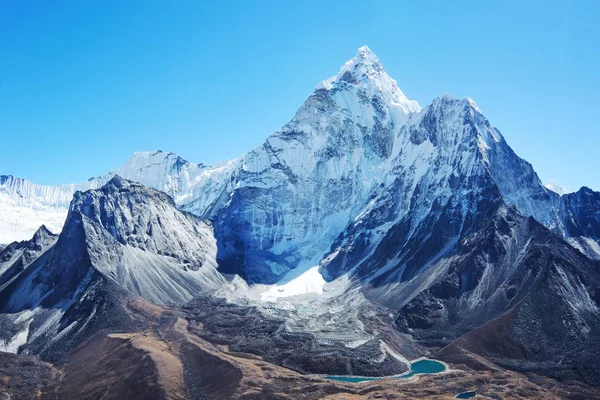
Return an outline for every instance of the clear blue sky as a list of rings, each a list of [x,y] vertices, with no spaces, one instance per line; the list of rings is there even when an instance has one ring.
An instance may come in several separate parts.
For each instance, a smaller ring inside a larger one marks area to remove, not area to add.
[[[517,153],[532,163],[544,181],[555,180],[572,190],[584,184],[600,190],[600,1],[321,1],[110,1],[56,1],[0,0],[0,174],[11,174],[46,184],[76,182],[101,174],[123,163],[133,152],[158,149],[175,152],[191,161],[210,163],[239,156],[287,122],[320,80],[330,76],[365,43],[374,51],[408,97],[425,105],[444,93],[473,98],[494,125],[500,129]]]

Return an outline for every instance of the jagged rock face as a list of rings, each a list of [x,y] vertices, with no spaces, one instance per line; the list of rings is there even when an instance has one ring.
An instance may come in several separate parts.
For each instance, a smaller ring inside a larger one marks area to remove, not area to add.
[[[214,265],[214,260],[209,257],[214,256],[215,248],[210,227],[191,214],[180,212],[173,201],[167,194],[115,177],[99,190],[76,194],[71,205],[72,223],[83,223],[86,229],[86,234],[94,239],[102,237],[102,233],[107,233],[121,245],[132,247],[154,254],[172,257],[196,272],[205,262]]]
[[[497,130],[489,125],[489,121],[485,120],[486,126],[497,133],[495,141],[486,143],[482,151],[486,154],[490,174],[506,202],[516,207],[523,216],[532,216],[558,234],[564,235],[564,228],[561,220],[559,202],[561,197],[556,193],[547,189],[542,183],[530,163],[517,156]]]
[[[37,258],[52,246],[56,241],[58,236],[49,231],[46,227],[42,225],[30,240],[18,242],[14,242],[0,249],[0,287],[4,285],[23,270]]]
[[[51,233],[46,227],[42,225],[29,241],[13,242],[0,251],[0,301],[3,313],[12,309],[24,310],[23,305],[18,303],[18,299],[11,299],[12,295],[27,296],[30,294],[22,291],[15,294],[11,288],[18,287],[20,276],[24,276],[32,263],[35,265],[36,260],[47,257],[46,252],[56,243],[58,236]],[[17,316],[13,317],[0,314],[0,351],[16,353],[21,345],[26,343],[30,325],[30,321],[24,321]]]
[[[582,236],[597,240],[600,239],[600,193],[593,191],[586,187],[582,187],[578,192],[566,194],[561,197],[561,212],[563,216],[564,224],[567,237],[577,237]]]
[[[580,248],[592,248],[587,254],[596,254],[597,243],[589,240],[597,223],[597,204],[591,191],[584,198],[585,206],[578,206],[573,194],[562,196],[548,190],[542,185],[530,164],[516,156],[499,132],[493,128],[471,99],[461,100],[443,95],[419,113],[412,116],[401,130],[396,141],[399,150],[388,175],[389,186],[375,190],[356,219],[350,223],[333,244],[330,252],[321,262],[321,272],[329,279],[334,279],[349,271],[378,285],[388,281],[402,281],[410,278],[452,249],[453,243],[468,233],[474,223],[488,215],[492,205],[500,199],[516,207],[521,214],[534,217],[557,233],[568,237],[570,230],[587,238],[572,242]],[[578,229],[582,224],[588,227],[583,234]],[[574,212],[570,209],[586,210],[582,212]]]
[[[593,191],[586,187],[582,187],[578,192],[565,194],[560,197],[560,205],[561,215],[567,241],[589,257],[595,259],[600,259],[600,193]]]
[[[574,291],[579,296],[593,299],[595,282],[598,276],[597,266],[533,219],[519,216],[514,209],[499,204],[494,213],[477,225],[472,232],[458,242],[456,248],[430,268],[435,274],[429,276],[428,288],[420,292],[416,297],[400,299],[402,306],[399,316],[406,330],[438,329],[454,335],[461,334],[509,310],[527,296],[538,281],[556,273],[558,267],[567,269],[573,284],[584,281],[591,285],[591,293],[583,286]]]
[[[451,253],[433,265],[416,280],[394,291],[400,308],[397,319],[399,328],[424,342],[442,344],[480,327],[459,341],[459,347],[470,350],[516,369],[530,368],[564,378],[578,370],[584,371],[594,367],[586,351],[593,349],[600,337],[600,264],[585,257],[532,218],[523,218],[513,209],[500,204],[489,218],[478,224],[469,235],[465,236]],[[421,285],[420,290],[413,290],[416,285]]]
[[[158,304],[173,302],[179,303],[191,299],[195,293],[217,288],[223,281],[216,271],[216,244],[211,227],[191,214],[179,211],[171,198],[163,193],[123,179],[117,176],[100,189],[76,194],[72,202],[68,224],[83,227],[87,252],[94,268],[132,293]]]
[[[12,277],[10,283],[0,289],[0,325],[7,329],[0,330],[0,337],[11,352],[24,351],[39,354],[69,334],[71,323],[75,328],[74,334],[84,328],[99,308],[110,301],[99,297],[93,293],[102,289],[105,283],[92,267],[85,246],[85,236],[82,224],[70,224],[65,226],[55,245],[20,273]]]
[[[333,239],[357,212],[357,206],[363,203],[385,175],[389,162],[396,150],[396,134],[407,118],[409,113],[420,109],[416,103],[406,99],[395,83],[385,72],[378,59],[366,48],[360,48],[356,57],[347,63],[335,77],[321,83],[288,124],[268,138],[264,144],[242,157],[239,169],[234,173],[235,187],[223,209],[215,214],[215,229],[220,245],[220,260],[225,271],[239,273],[251,282],[272,282],[288,271],[300,265],[315,264]]]
[[[157,304],[184,303],[201,293],[210,292],[224,283],[224,279],[216,270],[216,245],[211,226],[191,214],[179,211],[170,197],[166,194],[123,179],[117,176],[100,189],[75,193],[65,227],[54,245],[27,267],[10,277],[10,282],[0,288],[0,317],[8,330],[0,332],[0,337],[7,343],[16,343],[16,348],[22,345],[37,353],[44,351],[55,342],[55,338],[65,336],[67,342],[82,334],[83,330],[106,319],[120,318],[124,299],[138,296]],[[37,237],[48,235],[43,230]]]

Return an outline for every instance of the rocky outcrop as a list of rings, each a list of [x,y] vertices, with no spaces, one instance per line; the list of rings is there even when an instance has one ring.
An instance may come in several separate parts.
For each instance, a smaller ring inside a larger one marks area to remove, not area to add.
[[[116,176],[100,189],[75,193],[65,226],[56,243],[26,267],[13,273],[10,269],[0,276],[5,283],[0,289],[0,317],[3,328],[0,332],[0,337],[13,351],[48,352],[60,352],[71,347],[85,336],[84,332],[120,324],[127,326],[128,315],[124,310],[127,299],[139,297],[157,304],[181,304],[201,293],[213,291],[225,282],[216,269],[216,245],[211,226],[191,214],[179,211],[170,197],[166,194]],[[42,228],[29,245],[48,235]]]

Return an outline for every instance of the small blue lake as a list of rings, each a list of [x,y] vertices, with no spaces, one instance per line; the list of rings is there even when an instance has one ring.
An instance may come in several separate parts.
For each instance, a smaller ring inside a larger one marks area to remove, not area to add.
[[[427,359],[422,359],[411,363],[410,367],[410,371],[404,374],[392,377],[400,379],[409,378],[416,375],[423,374],[435,374],[443,372],[446,370],[446,366],[439,361]],[[338,381],[355,383],[367,381],[372,381],[382,379],[382,377],[369,377],[347,376],[325,376],[326,379],[334,380]],[[385,378],[391,378],[390,376]]]
[[[455,398],[460,399],[467,399],[474,398],[476,395],[476,391],[466,391],[464,392],[458,393],[455,397]]]
[[[420,374],[435,374],[443,372],[446,370],[446,366],[442,363],[435,360],[423,359],[411,363],[410,367],[411,369],[408,373],[398,376],[400,378],[408,378]]]

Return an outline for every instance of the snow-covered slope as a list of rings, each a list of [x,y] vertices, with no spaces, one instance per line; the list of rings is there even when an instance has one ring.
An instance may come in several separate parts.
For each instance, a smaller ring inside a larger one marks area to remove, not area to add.
[[[489,172],[490,167],[488,153],[489,147],[501,140],[499,134],[491,129],[472,101],[443,96],[419,113],[413,115],[399,133],[397,142],[400,150],[393,162],[385,184],[377,188],[354,220],[349,224],[331,247],[331,252],[321,262],[323,272],[329,280],[352,270],[361,277],[366,277],[400,281],[412,277],[456,242],[461,235],[468,231],[479,214],[485,212],[501,195]]]
[[[141,183],[146,186],[163,191],[171,196],[179,207],[204,217],[228,185],[233,171],[237,167],[238,161],[225,161],[214,165],[196,164],[187,161],[173,153],[159,150],[152,152],[142,152],[136,153],[122,166],[112,171],[105,177],[99,180],[105,180],[117,175]]]
[[[350,223],[331,248],[331,252],[321,262],[323,272],[330,280],[352,270],[361,280],[399,282],[410,279],[446,254],[479,220],[487,218],[488,211],[498,200],[514,206],[522,215],[532,216],[557,233],[566,237],[581,236],[596,238],[598,233],[600,204],[591,192],[576,197],[569,195],[562,197],[544,187],[530,164],[517,156],[508,145],[498,130],[493,127],[471,99],[457,99],[446,95],[436,100],[419,113],[413,114],[399,133],[397,141],[400,149],[388,176],[390,183],[376,190],[355,220]]]
[[[66,217],[69,204],[75,191],[98,187],[98,183],[95,179],[79,184],[72,184],[53,186],[38,185],[26,180],[3,174],[0,178],[0,243],[9,243],[15,241],[29,239],[40,226],[45,225],[51,232],[60,233]]]
[[[397,154],[399,149],[396,144],[397,133],[412,112],[421,110],[416,102],[407,100],[394,81],[387,74],[374,54],[366,47],[361,47],[354,58],[345,64],[337,75],[319,84],[289,123],[269,137],[263,145],[251,151],[240,159],[240,165],[233,175],[233,189],[222,209],[215,214],[215,231],[221,247],[220,262],[225,271],[239,273],[251,282],[273,282],[291,269],[314,266],[331,242],[358,211],[358,207],[367,199],[375,187],[382,183],[391,161]]]

